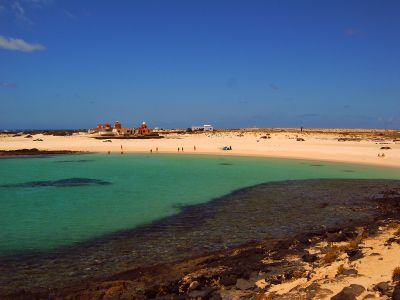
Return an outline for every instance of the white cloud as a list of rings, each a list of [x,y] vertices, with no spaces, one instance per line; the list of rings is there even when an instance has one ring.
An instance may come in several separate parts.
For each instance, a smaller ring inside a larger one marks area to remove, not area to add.
[[[47,48],[46,47],[40,44],[36,43],[32,44],[24,41],[25,40],[12,38],[5,37],[0,35],[0,48],[17,51],[30,52],[41,50],[45,50]]]

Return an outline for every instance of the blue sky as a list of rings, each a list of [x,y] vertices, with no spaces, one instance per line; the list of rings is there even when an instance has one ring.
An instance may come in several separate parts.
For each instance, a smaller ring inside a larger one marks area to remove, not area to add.
[[[324,1],[180,0],[85,1],[29,0],[0,0],[0,128],[88,128],[100,122],[120,121],[127,126],[135,126],[145,120],[152,126],[170,128],[212,123],[217,127],[367,127],[400,128],[400,1],[383,0],[379,1]]]

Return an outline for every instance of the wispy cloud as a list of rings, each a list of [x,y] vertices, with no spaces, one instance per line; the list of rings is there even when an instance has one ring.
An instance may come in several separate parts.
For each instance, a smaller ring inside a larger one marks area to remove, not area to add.
[[[11,4],[11,8],[17,20],[29,23],[33,23],[32,22],[26,15],[25,9],[19,1],[16,1]]]
[[[2,48],[8,50],[16,51],[31,52],[40,50],[44,50],[47,48],[41,44],[37,43],[29,43],[21,39],[11,38],[5,37],[0,35],[0,48]]]
[[[0,87],[5,88],[15,88],[18,86],[14,83],[8,82],[4,82],[0,81]]]
[[[17,21],[23,23],[31,25],[35,23],[29,18],[29,12],[34,9],[43,9],[47,6],[54,2],[52,0],[8,0],[4,1],[0,0],[0,13],[4,12],[8,12],[14,16]]]
[[[272,83],[270,84],[269,85],[269,86],[272,90],[277,91],[281,88],[276,84]]]
[[[77,18],[76,14],[73,13],[67,10],[64,10],[65,15],[70,19],[74,20],[78,19]]]
[[[346,28],[344,31],[345,34],[349,36],[353,36],[358,34],[360,31],[359,29],[355,28]]]

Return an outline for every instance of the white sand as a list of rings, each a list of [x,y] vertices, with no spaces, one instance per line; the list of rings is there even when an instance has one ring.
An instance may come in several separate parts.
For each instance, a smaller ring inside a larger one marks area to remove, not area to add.
[[[295,133],[287,132],[271,134],[271,139],[260,139],[261,133],[246,133],[242,136],[234,132],[203,134],[168,135],[163,139],[114,140],[110,143],[97,140],[86,134],[61,137],[42,135],[36,135],[32,138],[0,136],[0,150],[12,150],[26,148],[37,148],[41,150],[68,150],[98,152],[105,152],[120,153],[122,144],[123,152],[149,152],[151,148],[155,154],[157,146],[160,153],[178,153],[178,147],[184,147],[184,153],[193,154],[211,154],[257,156],[333,161],[363,164],[369,164],[385,166],[400,167],[400,144],[388,139],[385,143],[370,140],[338,142],[340,134],[310,133]],[[224,146],[232,146],[233,151],[224,151],[220,149]],[[381,146],[390,146],[391,150],[381,150]],[[304,138],[306,141],[296,141],[296,137]],[[386,153],[383,159],[377,155],[382,153]],[[43,142],[32,140],[36,138],[42,138]]]

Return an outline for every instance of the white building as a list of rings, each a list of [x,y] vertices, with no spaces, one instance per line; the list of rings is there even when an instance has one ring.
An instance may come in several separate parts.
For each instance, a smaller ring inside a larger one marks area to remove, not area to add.
[[[192,126],[192,131],[213,131],[214,129],[215,128],[211,125],[204,125],[202,126]]]

